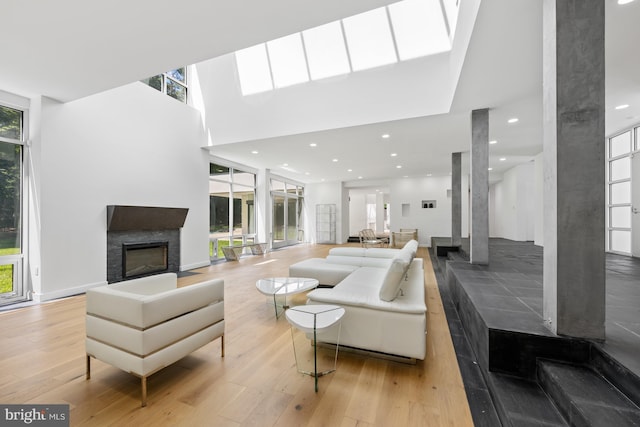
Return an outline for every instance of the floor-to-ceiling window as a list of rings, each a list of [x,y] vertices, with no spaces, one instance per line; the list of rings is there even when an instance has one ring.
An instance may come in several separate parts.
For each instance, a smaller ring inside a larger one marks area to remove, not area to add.
[[[295,244],[304,239],[303,215],[304,209],[304,187],[297,183],[288,182],[283,179],[271,178],[270,182],[272,206],[272,247],[276,248]]]
[[[255,241],[256,228],[255,213],[255,195],[256,187],[255,173],[246,171],[233,167],[215,163],[210,163],[209,189],[210,197],[210,256],[212,260],[223,259],[222,249],[224,246],[237,245]]]
[[[24,257],[22,209],[23,197],[23,152],[25,112],[20,110],[0,105],[0,305],[15,302],[25,298],[23,282],[23,274]]]
[[[607,247],[609,251],[624,254],[632,254],[632,218],[633,214],[632,185],[632,162],[633,152],[639,148],[637,138],[637,129],[630,129],[610,137],[607,141],[607,221]]]

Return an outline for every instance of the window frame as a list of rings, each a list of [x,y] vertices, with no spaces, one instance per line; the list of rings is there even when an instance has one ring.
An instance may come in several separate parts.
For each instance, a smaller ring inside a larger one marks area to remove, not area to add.
[[[166,72],[149,77],[146,79],[141,80],[141,82],[148,86],[153,88],[175,100],[187,104],[189,103],[189,76],[190,72],[189,70],[189,66],[183,66],[170,70]],[[168,85],[168,81],[181,87],[184,89],[185,96],[184,100],[175,97],[170,94],[167,89]],[[180,69],[184,69],[184,82],[174,78],[168,73]],[[149,82],[144,80],[150,80],[155,77],[160,77],[161,81],[161,88],[157,89],[149,84]]]
[[[27,159],[29,155],[29,147],[27,143],[29,137],[28,133],[29,125],[29,108],[28,103],[25,105],[20,105],[0,99],[0,106],[16,110],[21,112],[20,130],[20,134],[18,138],[10,138],[0,136],[0,142],[16,145],[20,147],[20,191],[18,203],[19,205],[19,253],[0,256],[3,265],[12,265],[13,289],[11,293],[0,294],[0,306],[31,299],[26,291],[25,281],[27,264],[26,257],[29,252],[28,247],[27,232],[28,228],[27,217],[28,208],[27,201],[28,190],[27,185],[28,181],[27,172]]]

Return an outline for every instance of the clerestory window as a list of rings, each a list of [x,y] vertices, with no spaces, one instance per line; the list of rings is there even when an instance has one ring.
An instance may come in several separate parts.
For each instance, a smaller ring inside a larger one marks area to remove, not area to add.
[[[175,99],[184,103],[187,102],[188,89],[187,72],[187,67],[181,67],[158,75],[143,79],[142,82]]]

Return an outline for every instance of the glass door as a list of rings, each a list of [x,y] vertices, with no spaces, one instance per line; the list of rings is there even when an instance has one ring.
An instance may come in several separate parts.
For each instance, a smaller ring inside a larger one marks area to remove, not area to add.
[[[8,107],[0,106],[0,305],[8,304],[25,299],[22,276],[23,264],[22,222],[23,154],[22,140],[23,112]]]
[[[246,172],[219,164],[210,163],[209,191],[210,215],[209,246],[210,257],[212,261],[224,258],[222,248],[229,246],[236,246],[255,242],[256,229],[254,200],[255,196],[255,173]]]
[[[273,211],[272,220],[272,247],[277,248],[296,244],[304,240],[303,223],[303,187],[299,185],[285,182],[279,180],[271,179],[271,191]]]
[[[273,228],[272,232],[273,246],[275,248],[284,246],[286,241],[285,226],[286,222],[285,197],[282,195],[273,195]]]

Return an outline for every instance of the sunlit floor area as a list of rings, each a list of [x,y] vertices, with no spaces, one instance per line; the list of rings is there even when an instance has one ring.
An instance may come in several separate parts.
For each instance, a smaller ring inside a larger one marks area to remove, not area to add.
[[[140,407],[140,379],[98,360],[93,360],[91,380],[85,380],[85,299],[83,295],[0,313],[2,346],[0,350],[0,402],[6,404],[47,403],[70,404],[71,426],[134,425],[223,426],[298,426],[315,425],[338,426],[469,426],[473,423],[442,303],[427,249],[421,247],[417,255],[424,259],[428,315],[427,358],[413,365],[340,349],[335,372],[319,378],[317,394],[312,377],[297,372],[290,328],[285,316],[275,317],[273,307],[255,287],[256,280],[266,277],[287,276],[289,265],[307,258],[326,256],[332,245],[300,245],[259,256],[246,256],[235,262],[225,262],[192,271],[178,280],[184,286],[212,277],[225,279],[225,358],[220,357],[220,340],[214,341],[174,364],[151,376],[148,381],[148,407]],[[306,298],[302,294],[294,303],[304,304]]]

